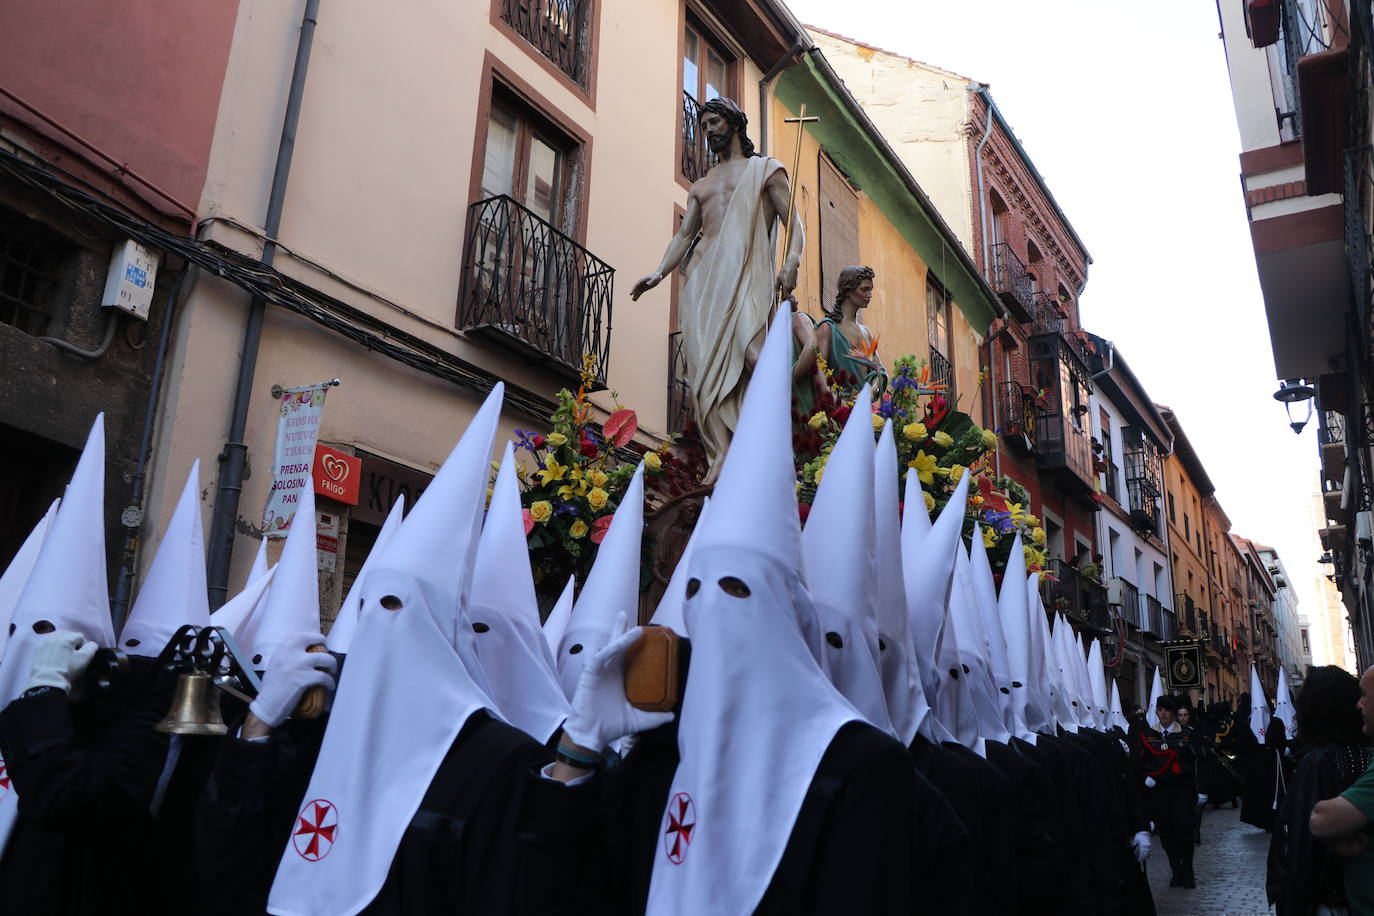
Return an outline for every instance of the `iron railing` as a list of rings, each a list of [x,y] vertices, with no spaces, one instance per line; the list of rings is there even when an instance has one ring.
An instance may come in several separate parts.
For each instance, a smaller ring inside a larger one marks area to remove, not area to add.
[[[668,342],[668,407],[669,433],[681,433],[693,419],[693,402],[687,371],[683,340],[680,330],[669,333]]]
[[[585,88],[588,83],[591,39],[590,28],[594,0],[501,0],[501,18],[577,84]]]
[[[1155,533],[1159,531],[1159,498],[1161,494],[1162,472],[1162,461],[1160,450],[1146,437],[1139,448],[1129,449],[1124,453],[1129,506],[1132,519],[1138,526]]]
[[[1336,445],[1345,443],[1345,417],[1337,411],[1324,410],[1319,413],[1319,444],[1324,445]]]
[[[932,345],[930,349],[929,360],[929,378],[932,383],[943,386],[942,391],[947,400],[953,405],[955,399],[954,384],[954,373],[952,363]]]
[[[1033,454],[1036,446],[1036,409],[1034,395],[1017,381],[998,383],[997,415],[1000,422],[1000,434],[1027,454]]]
[[[460,330],[493,337],[498,342],[546,364],[557,373],[576,379],[590,359],[596,386],[606,385],[610,345],[612,296],[614,269],[561,231],[504,194],[472,204],[469,210],[458,318]]]
[[[1141,620],[1141,607],[1140,594],[1136,586],[1123,578],[1118,577],[1115,581],[1115,587],[1119,592],[1120,600],[1119,613],[1126,622],[1139,628]]]
[[[992,263],[991,284],[1005,304],[1012,308],[1016,308],[1026,315],[1031,313],[1033,305],[1033,280],[1026,266],[1007,242],[998,242],[991,246]]]
[[[716,157],[711,152],[699,125],[700,103],[688,92],[684,91],[681,118],[681,158],[680,167],[682,176],[689,182],[694,182],[706,174],[716,161]]]
[[[1166,635],[1166,626],[1163,607],[1156,597],[1147,594],[1142,596],[1144,623],[1142,629],[1160,639],[1172,638]]]
[[[1344,238],[1357,321],[1361,330],[1368,327],[1371,315],[1371,252],[1374,247],[1374,239],[1369,231],[1367,207],[1372,205],[1365,190],[1374,187],[1374,147],[1365,145],[1345,151],[1343,200],[1344,214]]]
[[[1045,472],[1062,473],[1077,495],[1088,496],[1093,493],[1096,479],[1092,446],[1085,417],[1092,388],[1089,370],[1077,348],[1062,333],[1042,333],[1031,337],[1028,343],[1033,378],[1046,391],[1046,401],[1038,406],[1037,429],[1037,466]]]
[[[1106,634],[1114,632],[1109,610],[1107,589],[1104,585],[1081,574],[1079,570],[1060,559],[1052,558],[1047,562],[1046,569],[1044,600],[1048,609],[1058,611],[1101,634]]]
[[[1034,334],[1061,334],[1065,332],[1067,321],[1064,309],[1057,296],[1046,290],[1039,290],[1034,293],[1031,312]]]
[[[1178,630],[1176,616],[1173,610],[1161,607],[1162,611],[1163,631],[1160,638],[1163,640],[1172,640],[1178,638]]]

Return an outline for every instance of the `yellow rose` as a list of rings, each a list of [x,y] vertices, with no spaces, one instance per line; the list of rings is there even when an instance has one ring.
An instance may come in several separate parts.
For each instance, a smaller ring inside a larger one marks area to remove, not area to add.
[[[927,492],[923,492],[923,499],[927,513],[933,510],[935,503],[931,494]]]
[[[914,422],[907,425],[903,428],[903,435],[910,441],[921,441],[927,437],[927,430],[923,423],[918,422]]]
[[[815,430],[820,428],[825,422],[828,416],[822,411],[818,411],[810,417],[807,424],[811,429]]]
[[[1031,533],[1032,538],[1037,545],[1044,545],[1046,537],[1044,528],[1036,526]]]
[[[593,471],[588,475],[588,479],[593,487],[600,488],[604,486],[608,480],[608,476],[599,469]]]
[[[545,437],[545,442],[548,446],[557,447],[564,445],[567,441],[567,437],[563,434],[556,432],[552,432]]]
[[[981,431],[981,438],[984,448],[989,449],[995,448],[997,444],[997,436],[993,431],[985,429]]]
[[[588,525],[580,519],[573,522],[569,530],[570,535],[576,539],[584,537],[588,531]]]
[[[967,469],[963,465],[955,464],[948,469],[948,473],[950,480],[956,483],[962,478]]]
[[[657,452],[650,452],[645,455],[644,462],[648,469],[654,471],[660,470],[661,466],[661,458]]]
[[[933,442],[938,446],[943,447],[947,447],[953,444],[953,438],[947,433],[943,431],[937,431],[933,437]]]
[[[533,503],[529,508],[531,516],[537,523],[546,523],[552,515],[552,506],[550,502],[546,500],[541,500]]]
[[[596,487],[587,493],[587,499],[589,504],[594,510],[599,511],[605,506],[608,499],[608,493],[599,487]]]
[[[922,450],[918,450],[916,456],[908,462],[908,467],[916,470],[920,481],[925,484],[932,484],[934,475],[938,470],[935,456],[927,456]]]
[[[873,426],[875,432],[881,432],[883,428],[885,420],[883,417],[875,413],[872,418]]]
[[[995,546],[997,538],[995,530],[988,526],[980,526],[982,531],[984,548],[991,549]]]
[[[1024,520],[1027,525],[1034,527],[1039,525],[1040,521],[1037,516],[1030,514],[1025,514]]]

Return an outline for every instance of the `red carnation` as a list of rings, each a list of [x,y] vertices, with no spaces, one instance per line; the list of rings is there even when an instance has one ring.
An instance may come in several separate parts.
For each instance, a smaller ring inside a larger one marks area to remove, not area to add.
[[[592,524],[590,530],[590,538],[593,543],[600,545],[606,536],[614,514],[608,514],[595,519]]]
[[[580,440],[580,446],[579,451],[585,457],[591,459],[596,457],[598,453],[598,448],[595,442],[585,438]]]
[[[544,447],[546,440],[545,436],[537,435],[531,439],[531,443],[536,450]]]

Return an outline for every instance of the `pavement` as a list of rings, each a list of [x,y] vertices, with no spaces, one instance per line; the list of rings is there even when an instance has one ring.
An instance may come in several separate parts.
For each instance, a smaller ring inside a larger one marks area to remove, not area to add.
[[[1227,807],[1219,809],[1204,808],[1201,830],[1202,845],[1195,849],[1194,867],[1197,889],[1168,888],[1170,869],[1157,836],[1152,836],[1153,847],[1147,863],[1149,880],[1158,916],[1259,916],[1273,913],[1267,901],[1264,886],[1269,834],[1239,821],[1239,811]]]

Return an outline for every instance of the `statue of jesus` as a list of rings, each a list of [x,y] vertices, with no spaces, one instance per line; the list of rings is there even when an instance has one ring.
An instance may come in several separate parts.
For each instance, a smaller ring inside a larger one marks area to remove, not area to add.
[[[685,215],[655,272],[637,281],[631,292],[632,301],[659,284],[670,271],[681,266],[684,281],[680,290],[679,319],[696,420],[709,465],[705,483],[714,482],[737,422],[744,392],[764,338],[773,307],[794,290],[804,242],[800,216],[794,214],[791,238],[780,269],[774,274],[773,228],[788,218],[791,207],[789,179],[780,161],[758,155],[746,133],[747,117],[732,100],[717,97],[700,106],[698,125],[718,163],[691,186]]]

